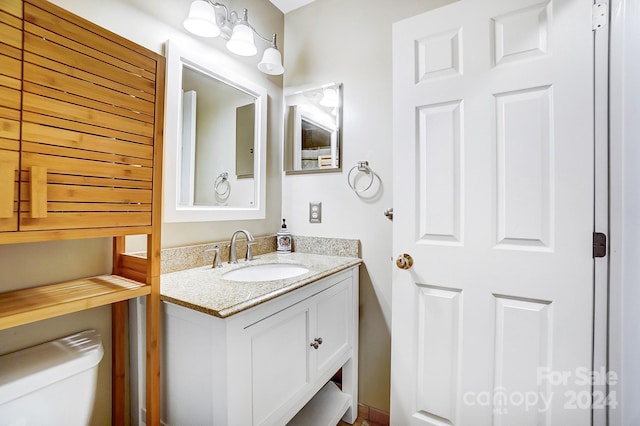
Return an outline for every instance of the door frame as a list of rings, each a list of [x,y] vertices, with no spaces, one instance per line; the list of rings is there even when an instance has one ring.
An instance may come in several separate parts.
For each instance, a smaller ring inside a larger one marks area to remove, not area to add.
[[[609,39],[608,26],[594,30],[594,232],[600,232],[610,237],[609,220],[609,133]],[[594,258],[593,303],[593,341],[592,368],[594,372],[608,369],[608,335],[609,297],[608,293],[609,281],[609,251],[606,256],[601,258]],[[604,426],[608,424],[608,406],[597,403],[592,410],[592,426]],[[601,381],[594,381],[592,392],[596,395],[601,395],[605,401],[608,394],[608,385]],[[598,3],[608,5],[609,0],[605,0]],[[594,402],[598,402],[598,398],[594,396]]]
[[[610,199],[610,243],[608,351],[608,363],[609,371],[617,373],[618,381],[609,385],[608,391],[616,396],[618,409],[609,409],[609,426],[622,426],[640,417],[640,407],[636,404],[625,404],[626,400],[632,402],[640,398],[640,389],[636,383],[640,368],[624,361],[626,359],[637,359],[640,353],[640,338],[627,328],[630,323],[640,321],[640,313],[630,301],[640,295],[637,285],[640,275],[636,266],[640,246],[636,237],[640,228],[637,218],[640,213],[640,208],[634,201],[636,189],[631,182],[640,180],[640,172],[637,168],[638,149],[633,147],[634,141],[640,134],[640,121],[627,118],[632,110],[637,110],[640,104],[640,85],[628,84],[632,75],[640,70],[640,43],[633,43],[640,33],[636,23],[640,16],[640,9],[627,0],[610,0],[610,54],[609,63],[610,83],[609,111]]]

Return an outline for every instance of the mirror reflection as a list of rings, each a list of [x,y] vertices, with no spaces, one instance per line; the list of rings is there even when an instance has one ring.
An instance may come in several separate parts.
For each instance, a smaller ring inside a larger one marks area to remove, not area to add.
[[[324,172],[341,170],[341,157],[342,86],[339,82],[294,92],[285,98],[285,117],[286,129],[285,152],[285,170],[287,174]]]
[[[163,221],[168,222],[195,222],[219,220],[248,220],[264,218],[266,201],[266,165],[267,91],[251,74],[238,67],[233,60],[222,52],[192,44],[182,46],[173,41],[166,41],[167,66],[164,158]]]
[[[182,147],[180,201],[180,205],[209,206],[251,206],[255,203],[253,171],[254,165],[255,97],[230,85],[189,67],[184,65],[182,76],[183,103],[182,116]]]

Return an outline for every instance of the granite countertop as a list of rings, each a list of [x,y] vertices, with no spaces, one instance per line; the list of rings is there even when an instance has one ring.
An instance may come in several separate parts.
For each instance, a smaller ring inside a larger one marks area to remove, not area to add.
[[[360,264],[362,259],[354,257],[333,256],[303,253],[279,254],[274,252],[256,256],[249,262],[242,260],[237,264],[231,265],[225,262],[222,268],[213,268],[209,265],[161,275],[161,300],[171,302],[192,309],[222,318],[238,313],[335,273]],[[302,265],[310,271],[292,278],[270,281],[247,282],[226,280],[221,276],[230,271],[248,266],[272,263],[284,263]]]

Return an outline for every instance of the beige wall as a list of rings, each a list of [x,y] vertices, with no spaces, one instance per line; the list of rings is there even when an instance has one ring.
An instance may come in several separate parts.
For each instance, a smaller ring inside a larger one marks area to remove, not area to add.
[[[111,239],[106,239],[85,240],[12,245],[0,245],[0,291],[22,288],[76,278],[109,273],[111,269]],[[153,1],[147,0],[53,0],[52,2],[156,52],[162,52],[164,40],[175,38],[199,44],[182,29],[182,20],[188,11],[190,0]],[[249,229],[256,235],[275,233],[279,227],[281,203],[281,164],[281,99],[282,77],[267,77],[255,68],[260,58],[238,59],[257,80],[267,88],[269,96],[269,111],[267,163],[268,184],[267,219],[257,221],[163,225],[163,245],[167,247],[229,238],[234,230],[241,228]],[[111,344],[110,307],[106,306],[6,330],[0,331],[0,354],[13,351],[89,328],[95,328],[101,333],[105,347],[105,355],[99,370],[99,386],[92,424],[109,425],[111,416],[110,408]],[[250,10],[250,22],[263,34],[277,33],[283,37],[283,14],[266,0],[233,1],[232,8],[236,10],[246,7]],[[212,48],[225,50],[223,40],[215,39],[204,42]],[[144,247],[138,238],[134,243]]]
[[[392,23],[450,2],[451,0],[319,0],[285,15],[285,89],[337,81],[344,83],[344,98],[343,173],[285,176],[283,180],[283,214],[294,234],[355,238],[361,239],[365,266],[361,269],[360,311],[360,402],[384,410],[389,409],[390,371],[390,344],[392,256],[392,223],[383,216],[383,210],[393,206],[392,141],[392,96],[391,29]],[[367,160],[380,179],[378,190],[365,193],[371,199],[359,199],[347,184],[347,172],[360,160]],[[308,224],[308,201],[321,201],[323,205],[323,224]]]

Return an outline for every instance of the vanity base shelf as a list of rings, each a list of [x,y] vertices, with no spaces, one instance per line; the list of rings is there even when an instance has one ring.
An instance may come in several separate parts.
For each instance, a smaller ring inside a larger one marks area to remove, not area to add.
[[[345,414],[351,403],[351,396],[341,391],[336,384],[330,381],[305,405],[286,426],[333,426],[337,424]]]
[[[103,275],[65,282],[0,293],[0,330],[100,306],[114,303],[150,294],[151,286],[115,275]]]

